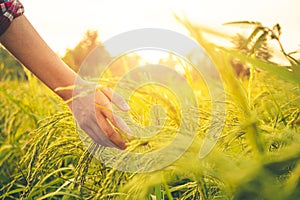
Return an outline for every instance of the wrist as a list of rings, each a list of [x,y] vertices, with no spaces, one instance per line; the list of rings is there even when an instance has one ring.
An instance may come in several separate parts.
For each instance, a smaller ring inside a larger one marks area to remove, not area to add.
[[[55,92],[62,100],[67,101],[68,101],[74,97],[74,96],[79,95],[80,92],[83,92],[83,90],[87,89],[87,86],[91,87],[95,87],[91,85],[94,84],[94,83],[87,81],[83,79],[78,75],[76,73],[76,75],[73,79],[72,83],[70,84],[68,84],[62,87],[58,87],[54,90]]]
[[[66,77],[64,77],[64,80],[58,81],[56,87],[55,86],[54,91],[63,101],[67,101],[70,100],[73,96],[74,89],[77,84],[78,86],[78,81],[82,82],[81,81],[81,77],[75,73],[73,75],[73,72],[70,76]]]

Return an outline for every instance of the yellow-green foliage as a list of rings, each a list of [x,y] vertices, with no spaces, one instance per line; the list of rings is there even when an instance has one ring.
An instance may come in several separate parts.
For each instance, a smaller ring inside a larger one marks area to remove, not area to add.
[[[15,82],[1,82],[0,87],[1,104],[0,125],[0,182],[1,186],[0,195],[3,199],[118,199],[224,199],[300,199],[299,185],[300,163],[299,119],[300,115],[299,65],[294,64],[291,70],[269,62],[245,55],[239,51],[216,46],[204,38],[205,30],[185,23],[193,38],[204,47],[215,63],[221,74],[226,92],[226,120],[221,136],[212,152],[203,159],[199,159],[199,152],[211,118],[211,104],[208,90],[201,78],[193,76],[186,69],[186,78],[196,92],[200,112],[199,117],[201,121],[197,134],[192,144],[178,160],[161,170],[147,173],[128,173],[109,168],[93,157],[91,153],[84,148],[78,136],[72,115],[62,103],[33,78],[19,85]],[[162,147],[171,140],[180,124],[180,109],[175,97],[170,91],[158,85],[141,87],[128,101],[131,107],[130,114],[133,120],[145,126],[160,122],[156,114],[160,110],[150,109],[155,104],[161,104],[166,111],[164,128],[151,138],[141,140],[135,139],[129,142],[128,151],[148,152]],[[250,76],[243,79],[235,75],[230,62],[234,58],[251,67]],[[91,145],[91,151],[101,151],[97,145]],[[174,147],[174,151],[184,148],[179,144]],[[105,80],[113,85],[117,80]]]

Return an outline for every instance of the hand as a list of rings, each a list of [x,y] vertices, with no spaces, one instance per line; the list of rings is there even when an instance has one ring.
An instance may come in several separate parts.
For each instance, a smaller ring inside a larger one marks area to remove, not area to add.
[[[119,95],[113,92],[113,90],[109,88],[100,87],[93,83],[85,81],[80,81],[80,83],[76,85],[76,87],[73,92],[73,99],[68,104],[75,118],[78,123],[80,128],[86,132],[93,140],[95,142],[101,145],[106,146],[115,147],[121,149],[125,149],[126,147],[125,141],[115,129],[116,128],[121,130],[121,131],[129,133],[130,129],[123,120],[112,112],[112,103],[114,103],[117,107],[123,111],[127,111],[130,109],[128,105],[124,99]]]
[[[27,19],[26,17],[22,15],[14,20],[4,34],[0,38],[0,42],[25,66],[61,98],[65,100],[72,98],[72,92],[71,90],[64,91],[62,90],[57,90],[57,88],[63,88],[72,85],[76,79],[78,75],[67,66],[50,48],[44,41]],[[129,107],[123,98],[117,95],[114,95],[111,89],[102,89],[95,92],[95,84],[81,80],[83,87],[85,82],[88,87],[84,87],[79,90],[75,89],[75,94],[73,96],[80,95],[80,97],[76,98],[68,104],[73,114],[79,125],[95,142],[105,146],[110,146],[122,149],[126,148],[125,142],[113,127],[113,126],[125,132],[129,132],[130,130],[122,119],[111,112],[112,104],[113,103],[119,108],[124,111],[128,111]],[[87,94],[85,95],[79,94],[82,92]],[[90,89],[90,93],[86,92]]]

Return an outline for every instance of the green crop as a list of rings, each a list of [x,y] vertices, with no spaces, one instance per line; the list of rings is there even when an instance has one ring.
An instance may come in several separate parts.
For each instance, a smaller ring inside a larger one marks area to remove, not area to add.
[[[140,199],[180,199],[184,200],[209,199],[300,199],[300,137],[299,133],[300,107],[300,63],[290,54],[283,52],[290,65],[283,66],[270,61],[268,56],[264,60],[256,54],[263,42],[268,42],[267,38],[272,31],[257,23],[253,33],[239,48],[221,46],[209,41],[210,36],[218,37],[227,41],[228,37],[215,30],[191,24],[187,21],[181,20],[193,38],[204,48],[215,64],[221,76],[226,94],[226,101],[222,102],[226,107],[226,117],[225,124],[217,144],[206,158],[199,158],[199,151],[210,124],[211,114],[211,101],[208,89],[202,78],[189,69],[188,64],[183,61],[178,60],[185,70],[185,78],[195,92],[199,108],[192,107],[188,109],[199,109],[200,124],[193,142],[179,159],[161,170],[145,173],[133,173],[123,172],[107,166],[95,158],[92,153],[101,152],[99,145],[91,145],[88,151],[79,138],[74,120],[66,105],[28,73],[29,80],[21,83],[14,81],[1,81],[0,86],[0,104],[1,108],[0,121],[0,199]],[[155,127],[164,122],[164,126],[152,138],[133,139],[129,142],[127,151],[145,153],[159,149],[172,140],[180,124],[180,107],[173,93],[158,85],[149,85],[139,88],[128,100],[131,107],[130,116],[136,122],[142,125]],[[234,71],[233,60],[249,69],[249,75],[239,76]],[[109,72],[100,83],[113,87],[118,80],[110,77]],[[159,109],[150,109],[157,104],[161,105],[166,111],[163,120]],[[261,34],[258,40],[253,42],[256,34]],[[174,150],[183,148],[179,143]],[[279,42],[279,35],[274,34],[275,39]],[[247,52],[241,50],[248,46]],[[184,124],[196,123],[191,121]]]

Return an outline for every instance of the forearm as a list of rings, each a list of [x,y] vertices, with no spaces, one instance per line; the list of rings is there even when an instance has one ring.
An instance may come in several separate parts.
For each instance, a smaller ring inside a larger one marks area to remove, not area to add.
[[[50,48],[44,41],[26,18],[25,16],[20,16],[14,20],[10,26],[4,34],[0,36],[0,41],[5,48],[11,52],[21,63],[33,73],[43,82],[51,89],[57,93],[62,99],[66,100],[72,97],[72,91],[69,90],[57,91],[54,90],[59,87],[63,87],[73,85],[76,78],[77,74],[68,67]]]
[[[67,90],[56,91],[55,89],[59,87],[64,87],[74,85],[77,74],[73,71],[52,51],[35,30],[27,19],[23,15],[14,19],[6,31],[0,37],[0,42],[26,67],[50,88],[59,95],[62,99],[66,100],[72,98],[73,91]],[[125,100],[121,97],[112,92],[114,91],[104,88],[93,93],[88,94],[69,103],[72,112],[80,127],[97,143],[105,146],[116,147],[124,150],[126,147],[125,141],[115,129],[114,126],[125,132],[130,130],[122,119],[116,116],[111,112],[112,106],[112,102],[123,111],[128,111],[129,107]]]

